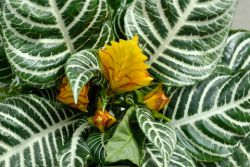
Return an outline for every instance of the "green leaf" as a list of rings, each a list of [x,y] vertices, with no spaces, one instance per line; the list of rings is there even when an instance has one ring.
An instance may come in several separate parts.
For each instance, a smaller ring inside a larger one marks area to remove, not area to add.
[[[145,167],[162,167],[163,165],[163,158],[161,154],[158,149],[156,149],[152,143],[146,143],[145,147],[145,151],[140,166]],[[188,155],[185,149],[180,143],[177,143],[174,152],[171,157],[168,167],[195,167],[195,164],[191,157]]]
[[[239,143],[239,139],[245,138],[250,129],[250,70],[245,69],[233,75],[218,75],[216,74],[201,83],[194,86],[178,89],[169,94],[171,100],[165,112],[164,112],[172,121],[171,125],[176,128],[178,138],[195,159],[208,162],[217,161],[230,156]]]
[[[168,86],[181,86],[192,85],[209,77],[215,68],[222,55],[229,29],[231,27],[232,17],[236,6],[237,0],[208,1],[188,0],[174,0],[170,1],[150,0],[135,0],[128,9],[125,16],[125,28],[127,36],[131,38],[136,34],[138,34],[140,38],[140,42],[146,53],[149,57],[150,73],[156,78]]]
[[[143,154],[140,164],[141,167],[163,167],[163,158],[161,154],[157,148],[151,143],[146,143],[144,146]]]
[[[137,107],[135,113],[136,111],[136,116],[140,127],[149,141],[152,143],[155,148],[157,148],[160,153],[162,157],[162,164],[161,166],[167,167],[176,145],[176,136],[174,128],[170,126],[169,125],[154,121],[151,111],[147,109]]]
[[[107,1],[109,5],[115,12],[120,8],[132,2],[134,0],[107,0]]]
[[[196,166],[192,158],[187,152],[185,148],[182,144],[178,142],[175,149],[173,154],[170,160],[169,167],[196,167]]]
[[[43,89],[32,89],[31,92],[33,94],[37,95],[37,96],[45,98],[52,102],[58,102],[57,97],[57,96],[59,92],[57,88],[55,87],[51,87],[53,88]]]
[[[89,50],[83,50],[71,56],[67,62],[65,66],[65,68],[66,74],[72,88],[73,95],[75,103],[77,103],[78,99],[78,97],[82,89],[92,78],[93,82],[99,85],[101,85],[105,80],[104,76],[102,76],[98,58],[98,53],[97,51],[92,49],[87,49]]]
[[[15,73],[29,85],[41,88],[50,87],[55,84],[63,74],[63,68],[66,61],[71,55],[82,49],[99,48],[103,46],[110,41],[111,36],[111,29],[110,25],[106,23],[109,18],[109,12],[106,0],[74,0],[76,1],[68,0],[59,1],[51,0],[36,1],[32,0],[6,0],[3,11],[2,23],[4,40],[7,57]]]
[[[115,11],[117,11],[121,4],[121,0],[107,0],[108,3],[111,8]]]
[[[86,136],[86,132],[89,128],[90,127],[86,121],[84,121],[75,131],[70,141],[64,145],[62,150],[60,152],[58,157],[59,165],[61,167],[75,167],[79,166],[84,167],[88,165],[88,161],[91,157],[91,154],[88,146],[86,142],[83,137],[85,134]]]
[[[111,131],[107,131],[104,133],[91,133],[88,138],[87,141],[87,143],[90,149],[91,153],[92,156],[95,161],[101,164],[105,164],[106,150],[106,145],[109,139],[110,139],[113,132]]]
[[[56,155],[61,147],[64,145],[72,134],[78,121],[82,114],[73,111],[51,103],[44,99],[33,95],[22,95],[6,98],[0,105],[0,166],[10,167],[11,166],[57,166],[57,162]]]
[[[1,34],[1,26],[0,29],[0,88],[8,87],[11,82],[12,79],[14,75],[13,75],[10,65],[7,60],[4,49],[3,42]]]
[[[140,156],[139,147],[132,133],[129,125],[129,121],[135,111],[134,107],[131,107],[131,108],[127,110],[122,120],[118,125],[112,137],[108,142],[106,148],[107,155],[106,160],[108,162],[116,162],[124,160],[128,160],[137,165],[139,165]]]
[[[124,25],[124,19],[127,8],[127,6],[126,6],[119,8],[113,19],[113,27],[114,33],[117,39],[126,39],[126,35]]]
[[[241,142],[239,146],[234,152],[233,155],[226,160],[222,161],[219,166],[224,167],[224,166],[231,167],[235,167],[236,165],[242,167],[246,167],[250,166],[250,145],[249,147],[250,139],[250,135],[248,135],[248,137]]]
[[[233,154],[228,158],[220,162],[205,164],[207,163],[201,163],[200,166],[209,167],[238,167],[236,166],[243,167],[249,167],[250,165],[250,145],[249,147],[250,139],[250,135],[248,135],[248,137],[243,140],[240,144],[235,150]]]
[[[221,61],[222,62],[220,63],[229,68],[234,72],[238,71],[242,69],[250,67],[250,31],[238,30],[234,30],[236,31],[231,31],[227,40],[227,44]]]
[[[127,9],[130,6],[128,5],[134,1],[132,0],[117,0],[120,1],[119,6],[116,6],[115,13],[115,15],[113,19],[113,27],[114,33],[117,39],[126,39],[126,36],[124,24],[124,19]],[[114,2],[112,1],[116,2],[116,0],[110,0],[110,1]]]

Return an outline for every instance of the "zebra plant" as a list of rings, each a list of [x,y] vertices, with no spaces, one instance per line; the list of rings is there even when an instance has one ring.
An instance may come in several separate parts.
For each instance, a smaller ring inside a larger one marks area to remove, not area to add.
[[[33,167],[38,166],[45,167],[126,166],[153,167],[172,167],[249,166],[250,158],[249,137],[250,123],[250,32],[246,30],[230,30],[237,0],[87,0],[6,0],[1,2],[0,18],[1,22],[0,29],[0,166],[6,167],[19,166]]]

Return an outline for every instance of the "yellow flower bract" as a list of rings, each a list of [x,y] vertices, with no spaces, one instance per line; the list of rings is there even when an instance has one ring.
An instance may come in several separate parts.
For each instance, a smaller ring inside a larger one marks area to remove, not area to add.
[[[169,102],[170,101],[168,97],[165,96],[167,95],[165,95],[163,90],[162,89],[162,85],[160,85],[146,95],[144,98],[144,101],[143,101],[145,104],[149,109],[158,111],[164,108]]]
[[[93,124],[102,132],[106,131],[105,130],[105,128],[108,128],[116,122],[116,118],[112,116],[109,112],[100,110],[98,110],[95,114],[95,116],[93,118]]]
[[[107,45],[104,49],[100,50],[99,55],[102,66],[102,68],[105,78],[109,81],[111,89],[116,92],[127,92],[135,90],[142,87],[148,86],[153,79],[149,74],[147,70],[150,67],[143,61],[147,61],[147,57],[143,54],[141,49],[138,45],[138,36],[134,36],[134,38],[130,40],[124,41],[126,40],[121,40],[118,42],[111,42],[111,45]]]
[[[71,107],[76,108],[82,111],[87,112],[87,106],[89,102],[88,97],[88,87],[87,85],[83,87],[79,95],[77,104],[74,103],[74,101],[71,88],[69,83],[68,82],[66,77],[64,77],[60,86],[59,95],[58,93],[57,99],[63,103],[69,105]]]

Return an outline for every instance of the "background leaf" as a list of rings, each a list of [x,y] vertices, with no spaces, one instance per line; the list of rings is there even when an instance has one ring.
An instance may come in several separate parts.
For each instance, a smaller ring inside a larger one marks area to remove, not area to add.
[[[184,147],[178,142],[175,148],[174,152],[171,157],[168,166],[171,167],[194,167],[196,166],[194,162],[190,156],[187,153]],[[140,166],[145,167],[162,167],[163,165],[163,158],[161,154],[158,149],[156,149],[152,143],[148,143],[145,145],[145,149],[141,164]]]
[[[63,73],[63,68],[64,64],[71,54],[73,54],[82,49],[99,48],[105,45],[111,39],[111,29],[110,25],[105,23],[109,18],[109,12],[106,0],[85,0],[87,1],[77,0],[73,1],[69,0],[62,1],[48,0],[41,1],[25,0],[6,0],[3,10],[2,25],[6,53],[9,61],[15,73],[23,80],[30,85],[41,88],[50,87],[55,84],[58,79]]]
[[[59,162],[59,166],[62,167],[78,167],[76,166],[86,167],[88,164],[88,160],[91,159],[91,156],[89,148],[83,136],[86,136],[86,132],[89,128],[90,127],[86,121],[82,121],[81,125],[76,129],[70,141],[63,146],[63,148],[60,152],[58,160]]]
[[[250,148],[249,144],[250,140],[250,135],[247,135],[249,136],[242,141],[241,141],[240,145],[236,148],[233,154],[228,158],[220,162],[213,163],[204,164],[206,163],[200,164],[200,166],[209,167],[235,167],[237,166],[242,167],[246,167],[250,166]]]
[[[105,164],[106,150],[106,145],[108,141],[111,137],[113,132],[111,131],[106,131],[105,133],[95,132],[90,134],[87,140],[87,143],[90,149],[92,157],[93,157],[94,161],[100,164]]]
[[[196,166],[191,156],[187,153],[185,148],[181,143],[177,142],[177,144],[175,148],[175,150],[170,160],[169,167],[196,167]]]
[[[245,68],[249,68],[250,66],[250,31],[240,30],[235,30],[231,31],[227,40],[227,44],[221,61],[221,64],[229,68],[234,72],[238,71]]]
[[[116,14],[113,19],[113,27],[114,33],[117,39],[126,39],[126,35],[124,25],[124,19],[128,6],[121,6],[118,10]]]
[[[77,103],[79,94],[81,91],[84,85],[86,85],[92,78],[92,80],[95,84],[100,85],[105,82],[105,79],[101,72],[101,71],[98,58],[98,51],[89,49],[91,50],[83,50],[71,56],[67,62],[65,66],[66,75],[69,81],[72,88],[72,91],[75,103]]]
[[[229,29],[231,26],[232,18],[235,8],[237,0],[207,1],[199,1],[195,0],[183,1],[178,0],[170,1],[146,0],[135,0],[128,9],[125,16],[125,28],[128,38],[132,38],[135,34],[139,35],[141,44],[149,58],[150,71],[153,76],[168,86],[179,86],[192,85],[209,77],[215,68],[222,55]]]
[[[148,144],[147,142],[144,146],[143,154],[140,164],[141,167],[163,167],[163,158],[161,154],[157,148],[151,143],[149,142]]]
[[[162,157],[162,166],[166,167],[167,166],[174,151],[176,144],[176,137],[174,128],[168,125],[155,121],[154,120],[151,111],[147,109],[137,107],[135,113],[136,111],[136,116],[140,127],[149,141],[152,143],[155,148],[157,148],[160,153]]]
[[[132,162],[137,165],[139,165],[140,157],[139,147],[134,137],[130,128],[130,120],[132,116],[135,111],[134,107],[132,107],[126,111],[126,113],[121,121],[118,125],[113,135],[109,140],[106,147],[107,156],[106,159],[107,162],[116,162],[124,160],[128,160]]]
[[[57,88],[55,87],[51,87],[53,88],[43,89],[31,89],[30,93],[31,91],[31,93],[36,95],[40,97],[46,98],[48,100],[52,102],[58,102],[57,97],[58,93],[59,93]],[[26,89],[28,89],[27,87]]]
[[[57,166],[57,162],[56,155],[61,147],[66,143],[73,132],[76,124],[81,116],[81,114],[68,109],[67,110],[61,107],[49,102],[46,100],[33,95],[22,95],[18,96],[7,98],[2,102],[0,104],[0,144],[0,166],[10,167],[13,166],[25,166],[29,167],[34,166]]]
[[[118,9],[132,2],[134,0],[107,0],[107,1],[109,5],[114,11],[114,13],[116,13]]]
[[[250,70],[245,69],[233,75],[220,75],[216,74],[201,83],[191,87],[187,87],[175,90],[172,94],[169,94],[171,100],[166,110],[165,114],[172,119],[172,126],[176,127],[178,139],[181,141],[194,158],[203,161],[216,161],[230,156],[239,143],[239,140],[245,138],[250,129]]]
[[[1,25],[0,27],[0,89],[4,87],[9,86],[10,83],[14,75],[13,75],[10,65],[7,60],[4,49],[3,45],[3,41],[1,33]],[[1,13],[0,11],[0,15],[1,17]]]

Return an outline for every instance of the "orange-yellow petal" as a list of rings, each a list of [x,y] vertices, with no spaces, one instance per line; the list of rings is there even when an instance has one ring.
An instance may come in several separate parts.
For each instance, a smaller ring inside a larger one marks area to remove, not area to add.
[[[106,128],[108,128],[116,122],[116,118],[111,115],[110,114],[109,112],[105,111],[98,110],[95,114],[93,118],[93,124],[102,132],[104,132]]]
[[[57,99],[63,103],[69,105],[71,107],[76,108],[82,111],[87,112],[87,106],[89,102],[88,95],[88,85],[84,86],[81,91],[79,95],[78,101],[76,105],[74,102],[74,101],[71,88],[69,83],[68,82],[66,77],[64,77],[60,86],[59,91],[59,95],[58,93]]]
[[[158,111],[164,108],[166,104],[168,104],[170,100],[169,99],[164,93],[162,89],[162,85],[160,85],[152,91],[150,92],[145,96],[144,97],[144,101],[143,101],[148,108],[152,110],[156,110]]]
[[[99,51],[99,55],[103,73],[106,79],[109,81],[111,89],[117,92],[124,92],[133,91],[142,87],[148,86],[153,79],[149,74],[147,70],[149,67],[144,61],[148,59],[143,53],[141,49],[138,45],[138,40],[139,40],[138,36],[134,36],[131,40],[121,40],[118,42],[112,41],[110,45],[108,45],[103,49]]]

